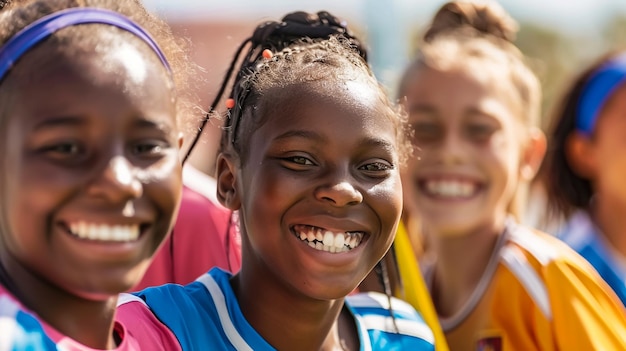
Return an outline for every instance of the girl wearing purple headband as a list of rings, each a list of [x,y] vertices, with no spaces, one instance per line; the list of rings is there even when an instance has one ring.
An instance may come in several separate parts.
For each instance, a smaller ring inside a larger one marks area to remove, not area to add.
[[[178,209],[181,192],[181,163],[178,155],[182,140],[177,120],[192,103],[183,91],[193,67],[165,24],[148,13],[138,1],[60,1],[3,2],[0,23],[0,151],[3,168],[0,184],[3,204],[0,211],[0,350],[139,350],[138,342],[114,316],[118,294],[131,288],[140,280],[153,255],[170,229]]]
[[[622,303],[626,304],[626,238],[624,231],[626,221],[626,131],[626,52],[607,55],[580,75],[564,97],[555,116],[545,181],[554,213],[571,218],[559,236],[590,262],[617,294]]]

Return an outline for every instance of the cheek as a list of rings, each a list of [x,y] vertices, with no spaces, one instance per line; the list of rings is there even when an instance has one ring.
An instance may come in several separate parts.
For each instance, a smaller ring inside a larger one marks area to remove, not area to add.
[[[182,168],[176,155],[171,155],[160,162],[147,169],[143,170],[139,173],[138,177],[144,186],[144,190],[149,197],[158,205],[164,214],[169,214],[174,212],[178,207],[181,198],[182,190]]]
[[[403,188],[399,174],[396,174],[383,182],[367,190],[369,195],[375,208],[383,222],[382,225],[385,228],[395,226],[401,215],[403,204]]]

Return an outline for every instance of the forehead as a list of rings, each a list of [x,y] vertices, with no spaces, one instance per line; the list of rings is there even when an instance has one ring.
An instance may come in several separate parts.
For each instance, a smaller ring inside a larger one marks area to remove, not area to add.
[[[261,115],[262,122],[259,129],[263,131],[264,137],[272,137],[268,134],[277,135],[291,130],[318,131],[330,138],[346,139],[357,135],[362,138],[379,138],[386,139],[388,143],[397,145],[396,134],[397,125],[391,118],[397,118],[389,107],[385,105],[379,94],[378,88],[369,82],[351,81],[321,82],[311,82],[298,84],[273,90],[264,96]]]
[[[169,75],[156,56],[152,58],[149,51],[142,49],[135,41],[122,39],[117,36],[110,36],[105,33],[97,40],[89,41],[78,46],[65,47],[56,45],[55,41],[45,42],[22,56],[3,84],[15,98],[16,108],[24,108],[44,114],[47,110],[60,113],[87,105],[98,100],[107,99],[113,104],[128,104],[137,110],[148,111],[163,111],[175,115],[172,109],[175,97]]]
[[[472,65],[442,69],[435,69],[425,66],[416,67],[409,74],[403,88],[409,114],[413,115],[417,112],[427,112],[431,110],[445,116],[458,116],[473,111],[485,112],[497,117],[507,115],[521,116],[520,105],[517,96],[513,91],[513,86],[506,76],[497,76],[494,70],[488,69],[479,70]]]

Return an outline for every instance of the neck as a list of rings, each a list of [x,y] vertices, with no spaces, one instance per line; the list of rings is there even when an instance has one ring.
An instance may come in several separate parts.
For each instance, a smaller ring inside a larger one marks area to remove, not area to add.
[[[626,257],[626,235],[624,235],[624,229],[626,226],[626,216],[624,216],[626,209],[626,204],[616,201],[612,201],[610,197],[602,196],[597,196],[594,202],[594,207],[591,212],[592,217],[606,239],[613,248],[623,256]]]
[[[40,277],[24,267],[5,251],[0,257],[3,272],[1,281],[22,304],[37,314],[39,318],[62,334],[88,347],[99,349],[115,349],[116,343],[113,334],[113,320],[117,299],[117,295],[103,301],[95,301],[84,299],[63,290]]]
[[[432,294],[434,304],[439,315],[443,317],[450,317],[462,309],[476,288],[484,274],[498,239],[504,229],[504,220],[483,225],[453,236],[444,236],[433,228],[425,227],[433,241],[436,258],[434,262]]]
[[[342,350],[341,344],[342,324],[338,322],[344,303],[344,299],[330,300],[319,300],[304,296],[295,291],[291,290],[275,279],[273,275],[262,262],[251,262],[246,260],[246,255],[242,255],[244,260],[240,272],[231,280],[231,284],[245,318],[256,331],[270,344],[278,350]]]

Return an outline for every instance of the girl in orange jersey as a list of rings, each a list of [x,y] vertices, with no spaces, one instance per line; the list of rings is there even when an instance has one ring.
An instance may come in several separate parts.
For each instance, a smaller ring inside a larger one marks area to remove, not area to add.
[[[523,55],[511,42],[516,25],[496,2],[457,2],[446,3],[436,14],[415,60],[404,76],[400,89],[415,130],[414,141],[418,151],[403,175],[406,208],[414,207],[418,211],[424,232],[431,240],[435,260],[424,267],[427,284],[451,350],[626,350],[626,316],[616,297],[593,269],[575,253],[557,239],[518,224],[514,216],[523,203],[523,190],[534,175],[543,158],[546,148],[545,136],[536,126],[540,116],[540,86],[536,77],[524,63]]]

